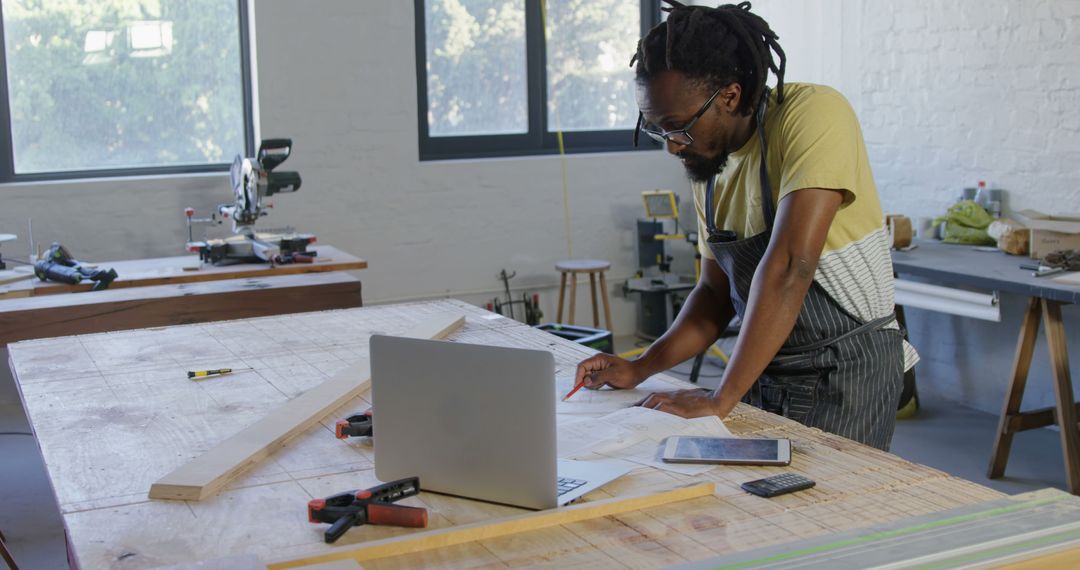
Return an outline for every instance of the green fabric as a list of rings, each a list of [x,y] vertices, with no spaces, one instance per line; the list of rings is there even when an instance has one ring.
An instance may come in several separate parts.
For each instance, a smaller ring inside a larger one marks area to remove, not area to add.
[[[996,245],[996,240],[989,236],[986,229],[994,219],[987,211],[972,200],[963,200],[950,207],[946,215],[933,220],[935,225],[944,223],[942,232],[943,240],[947,243],[978,245]]]

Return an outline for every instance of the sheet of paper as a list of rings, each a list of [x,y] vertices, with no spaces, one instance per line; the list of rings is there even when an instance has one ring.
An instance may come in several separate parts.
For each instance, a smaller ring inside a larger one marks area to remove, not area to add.
[[[672,436],[733,437],[717,416],[689,419],[646,408],[630,407],[596,418],[568,422],[558,426],[558,450],[560,458],[585,460],[614,458],[690,475],[702,474],[716,466],[666,463],[661,460],[663,440]]]
[[[607,413],[632,406],[654,392],[665,392],[679,389],[682,387],[660,377],[652,377],[631,390],[618,390],[605,387],[599,390],[580,389],[566,402],[561,399],[572,390],[575,382],[574,370],[558,370],[556,376],[556,395],[559,414],[588,414]]]

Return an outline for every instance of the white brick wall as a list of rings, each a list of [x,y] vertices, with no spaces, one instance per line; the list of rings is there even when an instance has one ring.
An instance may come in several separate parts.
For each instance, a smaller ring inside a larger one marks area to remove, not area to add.
[[[982,179],[1009,192],[1007,205],[1013,210],[1031,208],[1058,213],[1080,213],[1080,0],[1037,1],[907,0],[887,3],[866,1],[857,6],[845,2],[845,10],[861,9],[861,30],[847,26],[844,32],[858,37],[860,65],[844,69],[859,78],[859,91],[849,97],[861,102],[859,113],[884,209],[913,216],[940,216],[962,190]],[[908,311],[910,336],[924,358],[917,370],[923,394],[936,393],[997,415],[1003,401],[1025,299],[1006,294],[1001,323],[990,323],[916,310]],[[1040,334],[1024,404],[1025,409],[1053,405],[1044,335]],[[1076,326],[1080,309],[1065,307],[1066,327],[1074,363],[1080,356],[1080,332]],[[989,450],[991,441],[979,442]]]
[[[964,187],[983,180],[1008,191],[1011,209],[1035,208],[1056,212],[1080,212],[1080,0],[1034,1],[908,0],[901,2],[862,2],[861,59],[861,118],[877,183],[887,210],[926,217],[942,213]]]

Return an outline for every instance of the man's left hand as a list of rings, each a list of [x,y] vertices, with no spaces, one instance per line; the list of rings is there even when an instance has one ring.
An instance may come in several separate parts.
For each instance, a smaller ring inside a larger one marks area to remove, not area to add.
[[[692,418],[713,415],[718,415],[718,402],[714,397],[712,391],[704,388],[678,390],[670,392],[660,392],[651,394],[636,404],[638,406],[654,409],[687,418]]]

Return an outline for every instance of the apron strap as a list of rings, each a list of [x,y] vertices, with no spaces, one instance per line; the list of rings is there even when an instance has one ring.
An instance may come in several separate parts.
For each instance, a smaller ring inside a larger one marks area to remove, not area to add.
[[[716,234],[717,230],[715,222],[716,211],[713,205],[713,201],[715,182],[715,175],[709,178],[706,188],[705,207],[707,212],[706,217],[706,228],[709,236]]]
[[[775,212],[770,181],[767,172],[767,142],[765,132],[765,120],[770,92],[770,88],[765,86],[756,116],[756,128],[761,148],[759,175],[759,183],[761,194],[764,221],[767,229],[771,231],[775,220]],[[713,203],[716,176],[714,175],[707,181],[705,203],[709,212],[706,216],[706,228],[710,236],[716,233],[715,210]]]
[[[807,345],[792,347],[782,347],[777,354],[795,354],[809,352],[828,346],[855,335],[880,329],[896,320],[895,312],[885,316],[865,323],[851,330],[837,336],[821,340]]]
[[[761,146],[759,178],[759,184],[761,189],[762,207],[766,228],[771,231],[775,220],[775,208],[771,186],[767,171],[767,142],[765,132],[765,117],[768,105],[768,100],[771,90],[765,86],[757,114],[757,129]]]

